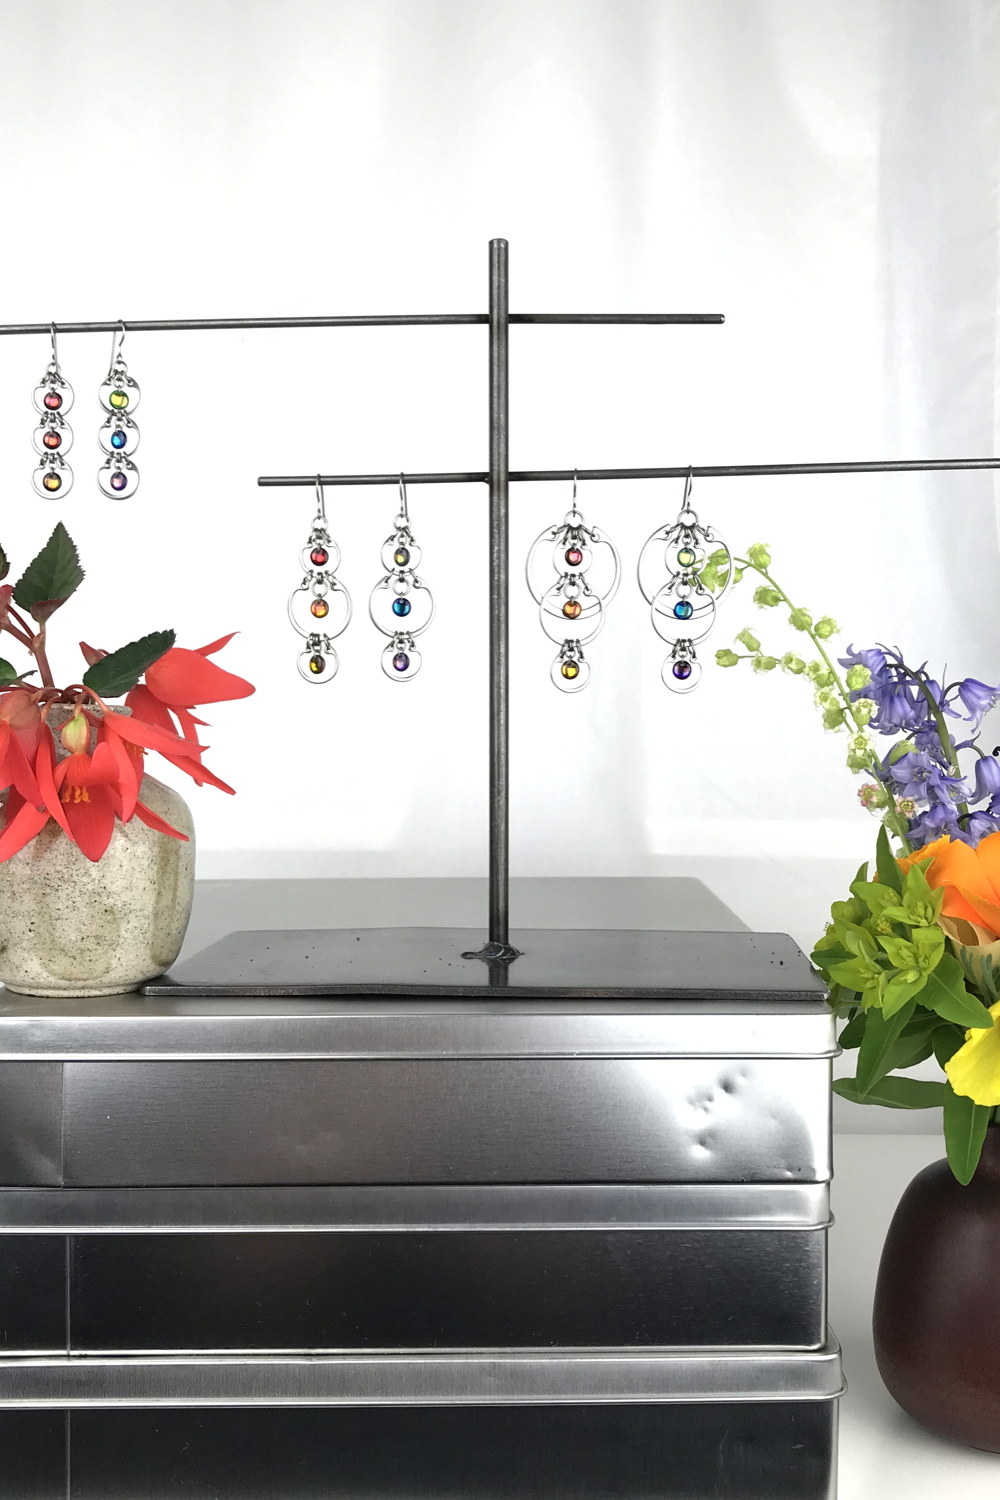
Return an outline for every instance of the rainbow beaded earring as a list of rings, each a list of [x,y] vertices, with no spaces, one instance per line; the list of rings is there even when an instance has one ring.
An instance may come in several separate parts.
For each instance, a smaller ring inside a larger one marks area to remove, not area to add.
[[[33,405],[42,418],[34,430],[32,442],[41,459],[31,477],[35,492],[47,499],[61,498],[73,485],[73,472],[63,457],[72,445],[73,433],[64,417],[72,406],[74,397],[72,388],[63,378],[58,359],[56,325],[52,323],[50,329],[52,356],[40,382],[33,392]]]
[[[650,608],[654,630],[671,648],[660,669],[664,684],[676,693],[688,693],[699,683],[702,672],[695,646],[709,636],[716,622],[717,607],[733,582],[733,558],[728,544],[700,522],[690,502],[694,471],[690,470],[686,476],[681,509],[675,521],[657,529],[644,544],[637,564],[638,587]],[[701,581],[700,572],[704,567],[710,548],[725,551],[728,561],[727,582],[718,594],[713,595]],[[669,576],[658,588],[655,584],[654,565],[658,553]]]
[[[113,335],[109,371],[99,390],[100,404],[109,415],[99,430],[99,444],[108,457],[98,472],[98,485],[104,495],[116,500],[128,499],[138,488],[140,474],[131,457],[139,443],[139,429],[132,416],[139,402],[141,392],[137,382],[130,376],[122,352],[126,326],[123,321]]]
[[[539,607],[539,620],[546,635],[561,647],[549,670],[553,684],[562,691],[572,693],[580,691],[589,682],[590,666],[582,649],[596,638],[605,623],[605,607],[611,602],[619,586],[621,570],[619,555],[611,540],[587,524],[577,505],[577,478],[574,470],[572,507],[561,522],[543,531],[530,548],[526,564],[526,579],[529,591]],[[558,574],[556,581],[547,588],[542,574],[546,558]],[[571,626],[575,634],[566,635]]]
[[[300,676],[311,682],[327,682],[335,676],[339,667],[339,659],[332,643],[347,627],[351,620],[353,607],[348,591],[335,575],[341,561],[341,551],[329,534],[321,476],[316,475],[317,510],[306,546],[300,554],[305,573],[301,583],[288,598],[288,616],[293,628],[306,642],[305,649],[298,654],[297,665]],[[336,603],[335,629],[330,626],[331,600]]]
[[[375,585],[369,600],[369,616],[378,630],[391,640],[382,652],[381,665],[386,675],[396,681],[412,681],[422,665],[422,655],[415,645],[415,638],[426,630],[433,621],[436,609],[433,594],[416,572],[423,554],[412,536],[404,474],[399,474],[399,510],[393,522],[393,531],[383,544],[381,555],[383,566],[389,570]]]

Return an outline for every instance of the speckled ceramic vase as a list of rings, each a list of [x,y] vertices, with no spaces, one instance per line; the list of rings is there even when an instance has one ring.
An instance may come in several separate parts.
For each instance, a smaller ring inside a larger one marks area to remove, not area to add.
[[[143,777],[139,800],[189,838],[186,843],[149,828],[135,816],[126,826],[117,821],[106,855],[91,863],[52,821],[11,859],[0,864],[0,982],[16,993],[46,997],[79,997],[127,993],[166,971],[178,956],[189,920],[193,898],[195,853],[193,819],[181,795],[149,775]],[[3,821],[6,793],[0,794],[0,827]]]

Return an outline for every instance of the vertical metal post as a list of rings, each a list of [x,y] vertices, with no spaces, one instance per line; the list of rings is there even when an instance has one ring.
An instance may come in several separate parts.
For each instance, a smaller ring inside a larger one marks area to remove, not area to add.
[[[490,719],[489,944],[495,950],[508,948],[509,832],[509,501],[508,244],[503,238],[490,241],[489,330],[489,414],[490,436],[489,466],[490,596]]]

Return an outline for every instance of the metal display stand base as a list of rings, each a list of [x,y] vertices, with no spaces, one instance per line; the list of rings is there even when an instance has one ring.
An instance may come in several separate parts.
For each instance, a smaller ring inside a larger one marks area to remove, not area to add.
[[[629,930],[532,930],[510,934],[518,961],[482,950],[480,932],[445,928],[360,929],[296,930],[233,933],[143,988],[146,995],[184,997],[351,995],[486,997],[501,988],[509,998],[586,998],[598,1000],[730,1000],[738,1003],[763,998],[814,1001],[822,997],[822,987],[792,940],[784,934],[705,933]],[[705,988],[706,957],[710,945],[712,982]]]

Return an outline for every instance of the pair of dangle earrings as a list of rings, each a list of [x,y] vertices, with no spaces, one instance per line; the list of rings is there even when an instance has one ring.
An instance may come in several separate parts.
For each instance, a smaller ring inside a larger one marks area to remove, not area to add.
[[[98,486],[107,497],[118,500],[129,498],[138,487],[139,473],[131,457],[139,443],[139,430],[132,415],[140,400],[140,387],[129,373],[121,350],[126,329],[123,322],[113,335],[111,357],[108,372],[99,390],[100,405],[108,414],[98,433],[100,447],[107,456],[98,473]],[[63,376],[58,357],[57,332],[54,322],[50,328],[51,358],[32,398],[40,420],[33,433],[33,446],[41,458],[31,478],[35,492],[47,499],[62,498],[73,486],[73,472],[65,457],[73,443],[73,432],[65,418],[74,402],[73,389]]]
[[[431,625],[436,610],[432,593],[417,573],[422,553],[412,534],[404,476],[399,477],[400,508],[394,520],[392,531],[383,544],[380,557],[387,573],[376,583],[369,600],[369,615],[376,628],[390,640],[381,655],[382,670],[391,680],[409,681],[419,673],[423,658],[414,641]],[[305,573],[301,583],[291,594],[288,605],[290,623],[306,643],[297,660],[299,673],[310,682],[329,682],[336,674],[340,663],[333,643],[346,629],[352,619],[353,608],[349,592],[336,575],[341,561],[341,551],[329,532],[322,481],[316,476],[317,511],[302,557]]]
[[[539,608],[539,618],[543,631],[559,648],[550,670],[552,683],[563,692],[576,693],[588,685],[591,667],[583,649],[595,640],[605,623],[606,609],[617,591],[621,575],[620,557],[613,543],[595,527],[588,526],[577,504],[577,478],[574,470],[572,507],[560,522],[542,531],[530,548],[526,564],[526,580],[529,591]],[[555,582],[549,582],[548,566],[556,572]]]

